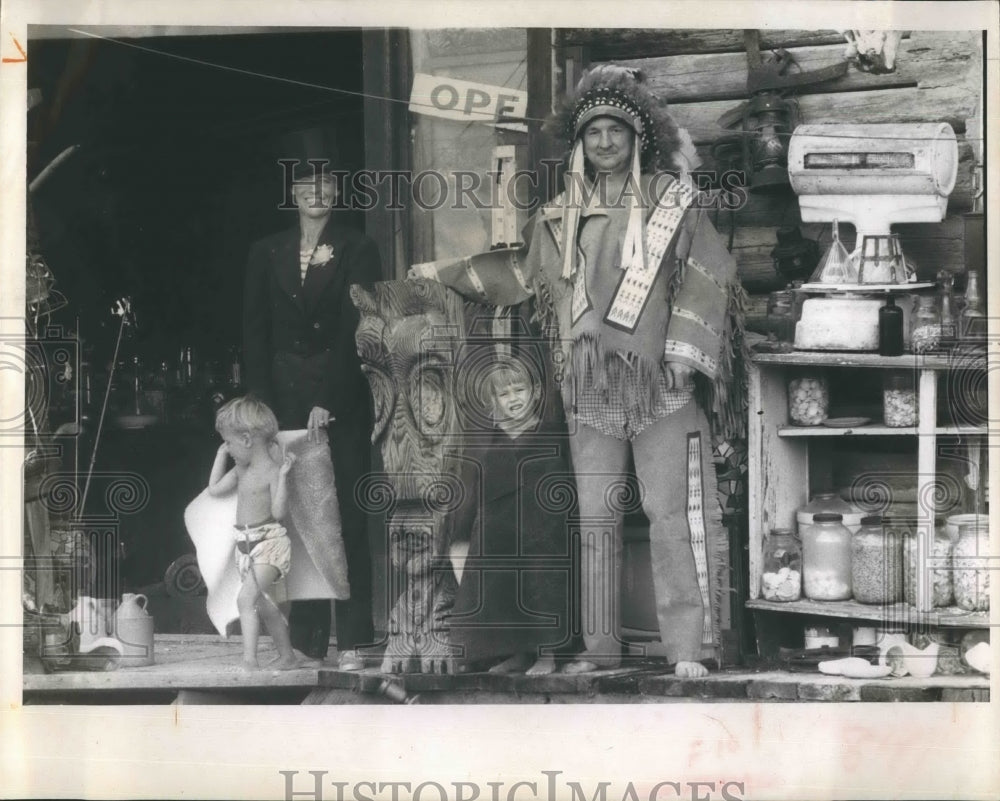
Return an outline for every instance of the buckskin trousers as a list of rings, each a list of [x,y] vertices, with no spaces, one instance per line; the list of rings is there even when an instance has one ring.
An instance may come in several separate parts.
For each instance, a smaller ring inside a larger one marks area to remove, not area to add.
[[[722,535],[720,521],[710,522],[704,506],[718,503],[707,420],[694,399],[680,409],[655,422],[630,441],[616,439],[580,423],[570,437],[574,473],[577,481],[580,530],[580,621],[585,649],[576,659],[590,661],[602,668],[618,667],[622,657],[620,588],[622,583],[623,519],[629,500],[623,496],[629,451],[631,447],[643,510],[650,522],[650,551],[659,633],[670,662],[700,660],[703,639],[712,640],[711,620],[706,621],[705,610],[711,596],[708,586],[709,563],[705,539]],[[694,548],[703,549],[697,561]]]

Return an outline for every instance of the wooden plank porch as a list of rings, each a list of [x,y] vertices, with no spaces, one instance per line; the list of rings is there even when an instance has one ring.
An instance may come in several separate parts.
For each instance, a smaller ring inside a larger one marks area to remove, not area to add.
[[[430,704],[635,703],[805,701],[989,701],[989,677],[979,675],[863,680],[766,669],[728,668],[699,679],[680,679],[669,673],[663,660],[637,659],[620,668],[581,675],[554,674],[549,676],[501,675],[474,673],[457,675],[383,674],[374,667],[357,673],[334,670],[334,658],[321,666],[282,671],[265,669],[248,673],[241,670],[241,638],[199,634],[165,634],[155,636],[155,665],[104,671],[25,673],[23,683],[24,704],[79,703],[125,703]],[[273,655],[265,639],[261,653],[262,665]]]

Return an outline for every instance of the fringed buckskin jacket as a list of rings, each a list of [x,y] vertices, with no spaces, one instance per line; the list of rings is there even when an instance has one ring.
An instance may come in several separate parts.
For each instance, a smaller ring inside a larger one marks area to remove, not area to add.
[[[581,211],[577,241],[578,253],[576,272],[564,278],[561,251],[564,195],[543,206],[525,228],[528,247],[415,266],[413,275],[441,281],[468,298],[495,305],[513,305],[535,295],[537,315],[553,346],[561,350],[570,377],[587,376],[591,387],[622,387],[621,374],[624,369],[638,370],[645,393],[634,401],[647,410],[655,405],[664,384],[657,379],[669,361],[692,367],[700,376],[698,395],[716,433],[730,439],[745,436],[745,380],[742,366],[744,294],[735,263],[689,185],[664,175],[641,177],[641,196],[644,207],[644,267],[620,268],[627,213],[623,203],[604,208],[593,191]]]

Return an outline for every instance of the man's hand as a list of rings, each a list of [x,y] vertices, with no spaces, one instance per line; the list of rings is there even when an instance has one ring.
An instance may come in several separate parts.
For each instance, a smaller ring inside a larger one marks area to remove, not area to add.
[[[307,426],[308,432],[308,440],[312,442],[319,440],[319,429],[327,427],[330,422],[334,420],[329,411],[319,406],[314,406],[310,412]]]
[[[692,388],[694,383],[694,369],[682,363],[672,362],[668,362],[667,366],[672,382],[672,388],[676,390],[687,389]]]
[[[416,279],[426,279],[436,281],[440,280],[436,269],[431,262],[426,264],[412,265],[407,272],[406,278],[411,280]]]

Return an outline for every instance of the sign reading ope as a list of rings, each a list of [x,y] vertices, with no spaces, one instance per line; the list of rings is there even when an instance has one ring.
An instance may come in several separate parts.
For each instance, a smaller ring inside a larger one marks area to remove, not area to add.
[[[408,109],[414,113],[467,122],[480,122],[521,130],[525,130],[524,124],[505,120],[522,118],[526,115],[527,103],[527,92],[514,89],[472,82],[441,76],[417,73],[414,77]]]

